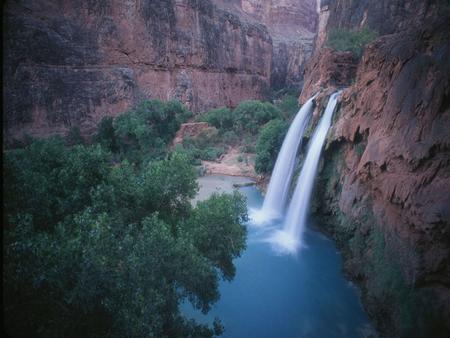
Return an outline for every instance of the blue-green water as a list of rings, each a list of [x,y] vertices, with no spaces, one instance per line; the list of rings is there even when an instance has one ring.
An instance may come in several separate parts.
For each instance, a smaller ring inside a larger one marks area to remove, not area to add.
[[[319,232],[309,229],[305,233],[306,248],[301,250],[297,256],[280,256],[273,252],[269,244],[263,240],[272,229],[248,226],[248,248],[240,258],[235,260],[237,271],[235,279],[231,282],[221,282],[220,287],[221,298],[206,316],[195,310],[188,304],[184,304],[182,309],[186,316],[205,323],[211,323],[214,317],[219,317],[226,328],[223,337],[232,338],[308,338],[366,337],[371,331],[370,323],[362,308],[355,287],[345,279],[342,273],[342,260],[333,243]],[[249,208],[259,208],[264,200],[256,187],[246,187],[239,190],[246,196]],[[281,227],[276,223],[273,227]]]

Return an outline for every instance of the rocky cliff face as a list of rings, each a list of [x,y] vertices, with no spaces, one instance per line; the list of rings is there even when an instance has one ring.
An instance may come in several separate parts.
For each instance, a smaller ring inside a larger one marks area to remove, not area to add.
[[[317,9],[317,0],[269,0],[265,1],[253,0],[215,0],[221,7],[239,15],[242,20],[250,22],[259,22],[264,24],[267,28],[272,38],[273,44],[273,52],[271,72],[271,87],[275,89],[286,87],[300,87],[302,84],[304,67],[312,52],[314,39],[317,29],[318,18]]]
[[[318,51],[307,68],[306,81],[301,100],[320,88],[349,86],[344,92],[329,138],[318,183],[316,206],[326,231],[334,237],[344,254],[346,272],[362,289],[364,303],[382,337],[448,337],[450,333],[450,72],[450,8],[442,2],[428,1],[409,1],[371,2],[337,1],[328,5],[343,10],[329,13],[328,30],[342,24],[360,26],[361,21],[352,13],[360,13],[361,20],[373,20],[372,29],[378,29],[382,36],[368,46],[361,59],[345,63],[345,55],[327,50]],[[370,6],[379,6],[384,9],[401,8],[407,10],[399,20],[395,11],[391,12],[392,18],[376,24],[378,12]],[[350,75],[357,64],[356,77],[352,80]],[[370,17],[371,9],[377,15]]]
[[[125,111],[144,98],[177,99],[194,111],[200,111],[219,106],[236,106],[241,100],[262,98],[268,93],[273,78],[276,83],[298,82],[304,62],[310,53],[315,26],[314,0],[289,1],[285,0],[257,2],[253,1],[189,0],[89,1],[38,0],[8,1],[4,7],[3,79],[4,83],[4,134],[8,140],[24,133],[36,136],[65,132],[71,126],[80,126],[83,133],[89,133],[101,117]],[[289,34],[300,29],[296,39],[278,37],[275,33],[283,33],[283,28]],[[260,7],[266,12],[257,12]]]
[[[8,2],[5,8],[4,73],[4,108],[7,134],[14,135],[24,131],[36,136],[63,130],[72,125],[81,125],[83,130],[88,130],[103,116],[116,114],[125,110],[143,98],[178,99],[196,111],[222,105],[235,105],[241,100],[251,98],[262,98],[269,86],[272,56],[272,40],[265,27],[256,23],[242,23],[236,15],[217,8],[209,1],[172,0],[112,1],[39,1]]]

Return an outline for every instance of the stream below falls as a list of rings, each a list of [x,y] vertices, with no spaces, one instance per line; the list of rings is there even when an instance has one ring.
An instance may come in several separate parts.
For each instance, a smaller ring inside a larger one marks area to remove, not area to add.
[[[181,308],[186,317],[194,319],[202,323],[211,323],[215,317],[219,318],[225,327],[224,338],[338,338],[369,337],[373,332],[370,322],[361,305],[356,287],[344,277],[342,270],[342,259],[333,242],[315,229],[314,224],[310,221],[304,235],[305,247],[295,255],[280,255],[271,249],[270,244],[264,241],[269,232],[280,228],[281,224],[274,224],[264,227],[258,227],[248,224],[248,232],[247,247],[242,256],[234,261],[236,268],[236,276],[232,282],[220,281],[221,298],[206,316],[187,303],[182,304]],[[247,198],[248,208],[260,208],[264,198],[255,186],[238,188]],[[210,187],[214,179],[221,184],[222,188],[216,188],[220,192],[226,191],[234,178],[223,176],[210,176],[205,179]]]

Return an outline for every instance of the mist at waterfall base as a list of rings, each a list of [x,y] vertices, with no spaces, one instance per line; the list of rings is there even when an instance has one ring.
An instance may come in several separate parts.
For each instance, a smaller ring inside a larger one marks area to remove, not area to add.
[[[361,306],[356,289],[350,282],[346,281],[342,273],[342,263],[340,255],[332,242],[310,226],[305,232],[304,240],[307,247],[297,255],[280,255],[273,251],[269,245],[263,241],[272,230],[281,226],[279,221],[265,227],[248,226],[248,246],[242,256],[234,261],[236,268],[236,276],[232,282],[220,281],[221,298],[206,316],[194,308],[187,302],[182,305],[183,314],[200,322],[212,324],[215,317],[219,318],[225,327],[224,338],[345,338],[367,337],[372,330],[367,317]],[[245,187],[239,189],[247,198],[248,208],[260,208],[264,199],[256,187]]]

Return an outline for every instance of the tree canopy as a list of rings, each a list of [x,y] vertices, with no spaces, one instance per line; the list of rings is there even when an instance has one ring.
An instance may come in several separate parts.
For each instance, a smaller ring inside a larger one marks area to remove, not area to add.
[[[36,140],[23,149],[4,152],[4,219],[3,272],[5,323],[11,336],[62,337],[211,337],[222,332],[223,328],[218,320],[208,326],[184,318],[179,309],[180,301],[189,300],[195,308],[206,312],[219,297],[218,284],[220,278],[232,279],[235,272],[233,261],[245,248],[246,231],[244,223],[247,219],[245,200],[239,193],[216,195],[192,208],[190,200],[197,192],[196,176],[185,153],[174,152],[161,159],[151,159],[139,167],[126,160],[118,163],[113,161],[111,153],[99,145],[66,147],[62,139],[54,138],[45,140]]]

